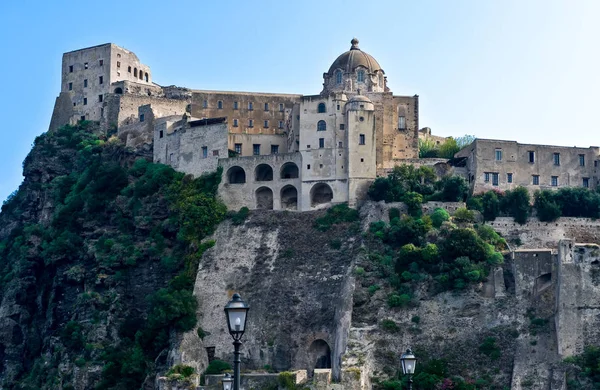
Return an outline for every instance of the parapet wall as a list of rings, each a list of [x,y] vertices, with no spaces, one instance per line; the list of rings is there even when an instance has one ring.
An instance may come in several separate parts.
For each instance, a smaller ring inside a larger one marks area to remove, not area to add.
[[[516,223],[512,217],[499,217],[494,221],[486,223],[503,236],[510,241],[520,240],[523,248],[556,248],[557,243],[563,239],[571,239],[581,243],[595,243],[600,244],[600,220],[595,220],[588,218],[563,217],[554,222],[541,222],[536,218],[530,218],[526,224],[522,225]]]

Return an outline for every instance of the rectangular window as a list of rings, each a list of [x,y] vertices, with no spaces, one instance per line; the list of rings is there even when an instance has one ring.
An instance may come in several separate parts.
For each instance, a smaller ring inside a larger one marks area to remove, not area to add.
[[[103,66],[103,59],[100,59],[99,62],[99,66]]]
[[[248,127],[253,128],[253,121],[254,120],[250,119],[248,125]]]
[[[345,130],[345,124],[340,124],[339,127],[340,130]]]
[[[233,122],[233,127],[238,127],[238,119],[234,119]]]
[[[558,176],[552,176],[551,179],[551,186],[558,186]]]
[[[499,184],[499,174],[497,173],[492,173],[492,185],[494,186],[498,186]]]
[[[217,104],[217,108],[220,109],[224,108],[223,107],[223,102],[219,100]]]
[[[310,168],[310,164],[307,164],[307,170],[308,170],[312,169]]]
[[[219,156],[219,150],[213,150],[213,156]]]
[[[248,110],[252,111],[253,109],[253,104],[252,102],[248,102]]]
[[[240,143],[236,143],[234,146],[234,151],[239,155],[241,155],[242,151],[242,144]]]
[[[81,116],[80,119],[81,121],[85,121],[86,119],[85,115]]]
[[[271,154],[278,154],[279,149],[279,145],[271,145]]]
[[[319,138],[319,148],[324,148],[324,138]]]
[[[340,108],[340,104],[337,104],[337,109],[339,112]]]
[[[279,121],[279,129],[283,129],[284,126],[284,122],[283,121]]]
[[[73,73],[73,65],[70,65],[69,68],[69,73]]]
[[[84,63],[84,69],[88,69],[88,63],[86,63],[88,62]]]
[[[159,138],[163,138],[164,134],[163,130],[160,130],[159,133]]]
[[[203,102],[203,108],[207,108],[208,106],[208,100],[205,99]]]
[[[496,149],[495,152],[495,160],[498,161],[502,161],[502,150],[500,149]]]
[[[84,79],[84,88],[87,88],[88,86],[88,80],[86,79]]]
[[[253,155],[260,155],[260,146],[262,145],[258,144],[253,144]]]
[[[103,117],[104,117],[104,109],[105,108],[101,107],[100,112],[100,116]]]
[[[103,95],[101,94],[102,95],[98,95],[98,100],[99,102],[103,102]]]
[[[173,162],[174,158],[174,154],[172,153],[170,153],[169,157],[169,161],[172,162]]]
[[[342,148],[343,147],[343,143],[344,142],[340,141],[338,143],[338,148]]]
[[[579,154],[579,165],[581,166],[585,166],[585,155],[583,154]]]
[[[490,173],[488,172],[484,172],[484,182],[486,182],[486,183],[490,181]]]
[[[202,149],[202,158],[205,159],[208,157],[208,148],[205,146],[203,146]]]
[[[279,111],[282,112],[284,111],[284,105],[285,104],[281,103],[279,105]]]
[[[68,90],[71,91],[72,89],[73,84],[74,83],[70,82],[68,84]]]
[[[365,145],[365,136],[364,134],[360,134],[359,137],[359,145]]]
[[[311,145],[307,145],[307,149],[311,149]]]
[[[407,129],[406,128],[406,124],[405,117],[403,116],[399,116],[398,119],[398,129],[403,130]]]
[[[233,108],[234,110],[238,110],[238,103],[236,100],[233,104]]]
[[[264,103],[264,111],[268,111],[269,109],[269,105],[268,103]]]
[[[560,164],[560,153],[554,153],[553,156],[554,165],[559,166]]]
[[[102,85],[103,83],[103,76],[99,76],[99,84]]]
[[[589,188],[589,178],[583,178],[583,187],[588,188]]]
[[[139,118],[140,120],[140,122],[144,122],[145,118],[145,114],[140,114]]]
[[[87,105],[87,98],[84,98],[83,101],[84,101],[84,105]]]
[[[120,68],[121,64],[120,61],[117,61],[117,68]]]
[[[535,161],[535,152],[533,151],[528,151],[528,157],[529,163],[534,163]]]
[[[512,183],[513,181],[513,173],[507,173],[507,181],[508,183]]]
[[[269,126],[269,122],[268,120],[264,120],[263,128],[264,126],[264,128],[268,128]]]
[[[532,184],[535,185],[539,185],[539,175],[532,175]]]

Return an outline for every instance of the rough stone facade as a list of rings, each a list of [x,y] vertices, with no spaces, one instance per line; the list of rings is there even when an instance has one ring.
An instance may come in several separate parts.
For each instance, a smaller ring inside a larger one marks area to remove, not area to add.
[[[522,185],[532,191],[539,189],[554,189],[562,187],[585,187],[594,188],[599,184],[597,168],[600,157],[600,148],[596,147],[584,148],[526,144],[520,144],[514,141],[506,141],[482,139],[477,139],[470,145],[458,152],[455,157],[463,160],[466,165],[467,177],[474,193],[482,192],[493,189],[506,190]]]

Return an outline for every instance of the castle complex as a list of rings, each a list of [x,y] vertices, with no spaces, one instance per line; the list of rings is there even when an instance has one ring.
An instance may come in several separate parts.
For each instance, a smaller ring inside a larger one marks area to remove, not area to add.
[[[194,90],[172,86],[163,87],[152,82],[150,68],[140,62],[135,54],[113,44],[105,44],[63,54],[61,92],[56,101],[50,129],[81,120],[99,121],[105,132],[115,132],[130,146],[152,145],[154,161],[169,164],[177,170],[197,176],[223,167],[223,177],[219,190],[221,198],[231,210],[241,207],[308,211],[324,204],[346,202],[354,206],[364,199],[370,182],[401,163],[436,165],[438,172],[461,174],[467,178],[474,192],[497,188],[501,190],[522,184],[531,189],[543,187],[578,186],[590,187],[598,184],[597,166],[600,152],[598,148],[571,148],[535,145],[522,145],[508,141],[478,140],[458,153],[451,165],[440,159],[418,159],[419,136],[439,140],[428,128],[419,131],[419,96],[396,96],[388,88],[385,72],[375,58],[360,49],[358,39],[352,39],[350,49],[338,56],[323,76],[323,89],[316,95],[280,94]]]

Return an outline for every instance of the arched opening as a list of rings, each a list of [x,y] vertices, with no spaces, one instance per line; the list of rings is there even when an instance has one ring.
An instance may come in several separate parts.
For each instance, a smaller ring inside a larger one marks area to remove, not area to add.
[[[291,162],[286,162],[288,163],[283,164],[281,168],[281,172],[280,177],[282,179],[289,179],[298,178],[299,176],[299,171],[298,167],[295,163]]]
[[[297,210],[297,190],[294,186],[290,185],[285,185],[281,190],[281,208],[285,210]]]
[[[134,77],[138,78],[137,77],[138,75],[138,71],[137,68],[134,68]]]
[[[325,131],[326,129],[326,122],[323,120],[319,120],[317,124],[317,131]]]
[[[264,209],[273,210],[273,193],[271,189],[267,187],[261,187],[256,190],[256,209]]]
[[[149,82],[149,76],[147,72],[145,74],[145,81],[148,82]]]
[[[261,164],[256,167],[255,172],[255,180],[258,181],[272,181],[273,179],[273,171],[271,167],[267,164]]]
[[[143,77],[143,72],[140,68],[139,76],[139,80],[140,78],[142,81]]]
[[[311,206],[314,207],[320,204],[330,203],[333,198],[333,192],[330,186],[324,183],[319,183],[312,187],[310,192],[311,198]]]
[[[244,169],[238,166],[232,166],[227,172],[228,182],[231,184],[241,184],[246,183],[246,175]]]
[[[309,352],[309,364],[311,364],[310,369],[331,369],[331,351],[329,345],[325,341],[321,339],[317,339],[310,345]]]
[[[114,93],[117,94],[123,94],[123,92],[122,88],[118,87],[116,89],[115,87]]]
[[[343,75],[341,70],[338,70],[335,72],[336,84],[340,85],[341,83],[342,85],[342,77]]]
[[[325,103],[319,103],[318,108],[318,113],[325,113],[326,111],[326,107]]]

